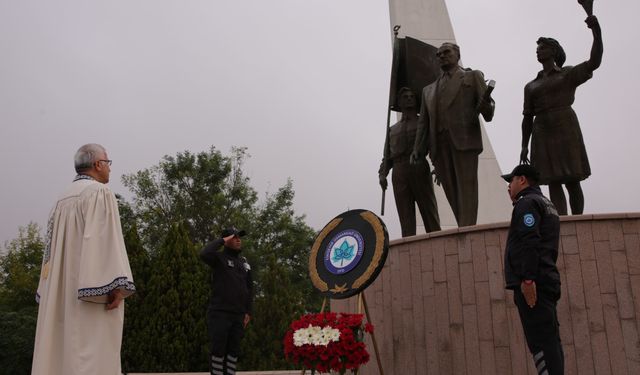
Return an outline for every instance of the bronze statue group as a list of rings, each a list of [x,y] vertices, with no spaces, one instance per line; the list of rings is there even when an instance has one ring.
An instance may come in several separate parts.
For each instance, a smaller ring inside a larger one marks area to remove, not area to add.
[[[436,183],[442,186],[459,227],[477,224],[478,209],[478,156],[483,150],[479,115],[489,122],[493,118],[495,103],[488,93],[482,71],[460,67],[460,47],[451,43],[444,43],[436,52],[441,72],[435,81],[423,88],[421,97],[407,87],[401,88],[396,96],[396,106],[402,114],[400,121],[389,128],[384,155],[379,171],[380,185],[384,191],[387,187],[387,175],[391,171],[395,198],[403,237],[416,235],[416,203],[421,214],[426,232],[441,230],[430,169],[426,156],[430,158]],[[590,176],[591,171],[577,116],[571,107],[574,101],[576,88],[592,77],[592,72],[600,66],[603,50],[600,26],[596,17],[590,14],[585,22],[592,31],[593,43],[589,60],[574,66],[565,66],[565,52],[554,38],[538,38],[536,55],[543,68],[533,80],[525,85],[520,163],[533,165],[540,173],[540,184],[549,186],[550,198],[562,216],[568,212],[563,186],[567,189],[571,214],[583,214],[584,199],[580,182]]]
[[[512,290],[527,343],[538,374],[555,375],[564,373],[564,357],[560,337],[556,306],[560,296],[560,276],[556,266],[560,226],[559,216],[569,214],[563,186],[567,189],[572,214],[583,214],[584,198],[580,183],[592,174],[577,116],[572,108],[577,87],[591,78],[593,73],[602,63],[603,45],[600,24],[592,12],[592,0],[578,0],[587,12],[586,24],[593,34],[593,42],[589,59],[575,66],[565,66],[565,52],[556,39],[542,37],[537,40],[536,56],[543,68],[534,79],[525,85],[520,163],[511,173],[501,176],[508,184],[508,194],[514,205],[505,251],[504,269],[506,288]],[[423,88],[419,105],[414,91],[406,87],[401,88],[396,96],[395,107],[403,113],[400,121],[388,128],[384,157],[379,170],[379,182],[384,191],[387,187],[386,175],[392,170],[392,182],[403,237],[416,235],[416,203],[420,211],[426,232],[439,231],[440,226],[430,168],[425,156],[431,159],[436,183],[441,184],[459,227],[476,224],[478,211],[478,158],[483,149],[479,116],[491,122],[496,107],[481,71],[461,68],[459,46],[444,42],[436,52],[441,71],[437,79]],[[539,185],[549,185],[550,200],[544,197]]]

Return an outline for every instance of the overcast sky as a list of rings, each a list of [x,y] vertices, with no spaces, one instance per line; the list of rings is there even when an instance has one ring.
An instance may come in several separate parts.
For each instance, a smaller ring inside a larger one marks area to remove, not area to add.
[[[33,221],[43,225],[55,199],[74,176],[72,156],[79,146],[92,141],[104,145],[113,161],[111,189],[130,198],[119,177],[156,164],[162,156],[186,150],[200,152],[213,146],[227,154],[232,146],[246,146],[251,157],[244,168],[261,197],[280,188],[289,177],[294,181],[296,213],[306,215],[308,224],[319,230],[336,215],[348,209],[363,208],[379,213],[380,197],[377,175],[384,140],[391,54],[391,38],[388,0],[341,0],[169,1],[165,0],[91,1],[0,0],[0,170],[2,178],[0,201],[0,244],[17,236],[18,227]],[[507,172],[518,162],[523,88],[541,69],[535,58],[535,40],[540,36],[556,37],[567,52],[567,66],[587,60],[593,37],[583,21],[586,15],[575,0],[448,0],[448,7],[464,65],[484,71],[486,77],[496,79],[496,115],[486,128],[501,168]],[[638,55],[640,2],[633,0],[596,1],[594,9],[602,24],[605,52],[602,66],[590,81],[578,88],[575,107],[580,121],[594,175],[584,182],[585,213],[640,211],[638,164],[640,154],[638,120],[640,77]],[[391,192],[387,194],[386,222],[392,239],[401,236]]]

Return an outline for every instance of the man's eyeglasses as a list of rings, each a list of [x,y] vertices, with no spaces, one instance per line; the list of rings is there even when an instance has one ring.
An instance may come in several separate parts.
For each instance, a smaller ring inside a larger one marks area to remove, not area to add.
[[[98,160],[98,162],[103,162],[109,165],[110,167],[112,164],[112,160]]]

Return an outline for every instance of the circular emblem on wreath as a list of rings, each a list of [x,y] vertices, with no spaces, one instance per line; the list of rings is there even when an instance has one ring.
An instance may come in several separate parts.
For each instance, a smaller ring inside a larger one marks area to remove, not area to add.
[[[350,229],[340,232],[331,239],[325,251],[324,264],[328,271],[334,274],[342,274],[350,271],[357,266],[361,259],[364,249],[364,243],[361,233]]]
[[[384,266],[388,250],[388,233],[385,225],[380,218],[370,211],[361,209],[347,211],[337,216],[324,227],[317,236],[312,247],[309,262],[310,277],[314,287],[320,291],[325,296],[336,299],[347,298],[356,294],[365,289],[373,282]]]

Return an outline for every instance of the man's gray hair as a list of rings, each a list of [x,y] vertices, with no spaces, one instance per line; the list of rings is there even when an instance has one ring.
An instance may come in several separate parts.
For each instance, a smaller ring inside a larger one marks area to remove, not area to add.
[[[102,146],[98,144],[92,143],[90,144],[86,144],[80,147],[77,151],[74,157],[74,164],[76,172],[79,173],[90,169],[93,167],[93,163],[97,161],[102,154],[106,153],[106,149]]]

